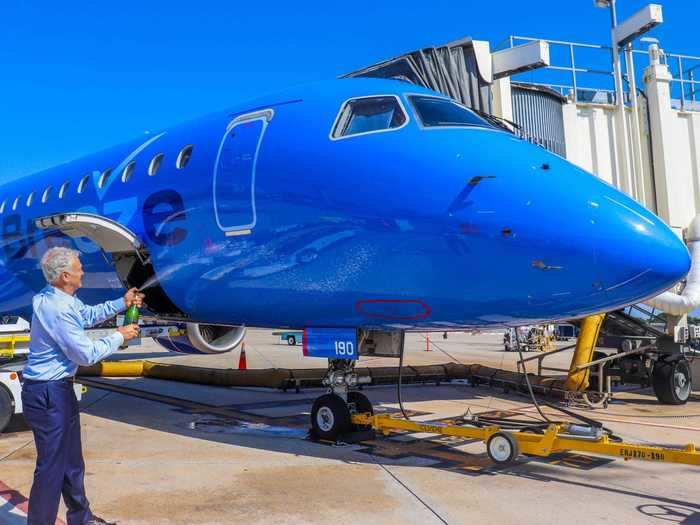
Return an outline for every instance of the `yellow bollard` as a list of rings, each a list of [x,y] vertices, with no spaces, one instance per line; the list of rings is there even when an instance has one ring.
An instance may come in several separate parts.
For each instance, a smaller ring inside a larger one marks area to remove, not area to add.
[[[590,369],[577,370],[577,367],[591,362],[593,353],[595,349],[600,331],[606,314],[598,314],[584,318],[581,324],[580,332],[578,338],[575,351],[572,357],[568,375],[564,383],[564,387],[566,390],[582,392],[588,388],[589,382]]]

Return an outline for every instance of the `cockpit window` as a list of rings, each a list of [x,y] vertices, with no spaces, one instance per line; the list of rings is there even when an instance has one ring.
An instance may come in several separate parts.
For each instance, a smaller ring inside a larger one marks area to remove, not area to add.
[[[409,98],[421,122],[424,127],[452,127],[471,126],[492,127],[489,123],[467,108],[457,103],[447,99],[442,98],[414,95]]]
[[[379,96],[375,97],[366,97],[350,100],[342,108],[332,134],[333,138],[337,138],[398,128],[406,123],[407,117],[397,98],[392,96]]]

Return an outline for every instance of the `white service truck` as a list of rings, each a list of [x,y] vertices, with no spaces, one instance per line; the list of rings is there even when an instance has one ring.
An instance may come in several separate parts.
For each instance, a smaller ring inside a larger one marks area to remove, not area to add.
[[[29,351],[30,329],[30,324],[20,317],[6,317],[0,319],[0,433],[2,433],[10,422],[14,414],[21,414],[23,410],[21,397],[22,381],[22,369],[24,368]],[[74,388],[79,401],[82,396],[82,385],[75,383]]]

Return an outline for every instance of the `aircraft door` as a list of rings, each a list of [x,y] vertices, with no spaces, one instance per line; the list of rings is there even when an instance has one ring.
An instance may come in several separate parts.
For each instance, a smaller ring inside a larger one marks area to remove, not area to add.
[[[228,236],[249,234],[256,223],[255,190],[255,179],[258,155],[266,129],[274,114],[272,109],[237,116],[229,125],[219,147],[215,164],[213,187],[214,210],[218,227]]]

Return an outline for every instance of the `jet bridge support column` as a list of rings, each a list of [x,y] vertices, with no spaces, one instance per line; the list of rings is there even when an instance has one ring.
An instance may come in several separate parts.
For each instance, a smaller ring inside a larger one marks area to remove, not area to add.
[[[672,107],[670,82],[672,77],[667,65],[660,62],[664,52],[655,43],[649,47],[650,65],[644,70],[644,81],[646,85],[649,108],[651,143],[653,154],[653,168],[656,193],[656,213],[678,233],[681,226],[687,223],[692,216],[688,211],[693,211],[692,189],[678,184],[679,176],[672,176],[676,170],[676,164],[673,157],[677,149],[675,145],[676,112]]]

